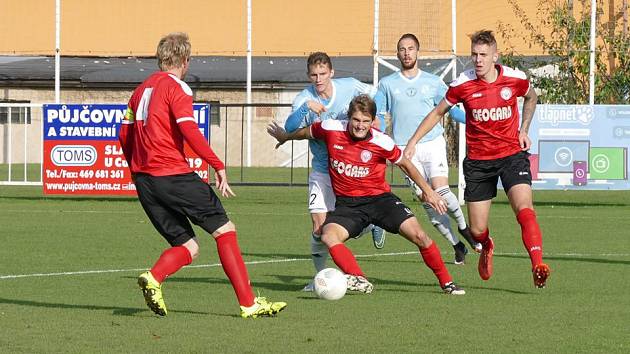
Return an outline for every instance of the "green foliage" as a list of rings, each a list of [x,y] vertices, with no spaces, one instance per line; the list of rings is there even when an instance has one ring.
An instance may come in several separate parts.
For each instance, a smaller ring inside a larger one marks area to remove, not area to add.
[[[517,0],[508,0],[515,14],[525,29],[525,32],[518,32],[511,24],[500,21],[498,25],[498,33],[502,36],[507,49],[501,58],[506,65],[526,69],[530,69],[532,83],[540,92],[539,99],[541,103],[576,104],[587,104],[589,100],[590,23],[590,1],[580,0],[581,13],[575,13],[572,2],[539,0],[536,19],[530,19],[519,5]],[[603,2],[599,0],[597,13],[598,19],[595,64],[595,103],[604,104],[630,104],[630,37],[621,31],[622,12],[620,8],[610,22],[602,21],[602,12]],[[544,60],[538,59],[527,61],[514,47],[512,40],[519,37],[529,43],[530,48],[535,46],[543,49],[543,55],[551,57]],[[540,68],[546,65],[547,70],[531,70]]]

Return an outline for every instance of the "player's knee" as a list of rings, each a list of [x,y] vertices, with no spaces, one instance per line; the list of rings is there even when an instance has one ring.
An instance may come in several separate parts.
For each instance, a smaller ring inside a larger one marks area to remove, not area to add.
[[[412,242],[421,248],[425,248],[430,246],[432,242],[430,238],[427,233],[420,229],[421,230],[418,230],[412,235],[411,240]]]
[[[236,232],[236,228],[234,224],[230,221],[228,221],[213,232],[212,235],[215,238],[222,234],[229,232]]]
[[[338,236],[332,233],[323,233],[321,237],[321,241],[329,248],[335,245],[343,242]]]
[[[199,247],[198,243],[194,242],[189,242],[184,245],[189,252],[193,260],[197,258],[199,255]]]

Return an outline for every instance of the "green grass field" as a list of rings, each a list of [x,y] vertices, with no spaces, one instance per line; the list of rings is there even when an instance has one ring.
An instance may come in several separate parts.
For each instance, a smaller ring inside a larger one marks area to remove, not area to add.
[[[223,201],[239,232],[239,239],[255,291],[268,297],[289,302],[288,308],[276,317],[247,320],[238,317],[237,301],[218,262],[214,241],[201,236],[202,253],[193,266],[181,270],[163,285],[169,313],[164,319],[152,314],[145,306],[135,281],[138,274],[149,267],[166,245],[152,227],[135,199],[117,198],[113,199],[42,197],[39,187],[0,187],[0,353],[182,352],[237,353],[297,352],[304,353],[380,352],[385,353],[462,353],[466,352],[495,353],[626,353],[630,351],[630,281],[630,192],[537,192],[535,196],[544,238],[545,256],[553,271],[546,290],[533,288],[529,262],[520,239],[520,230],[504,197],[498,198],[492,208],[491,229],[496,244],[493,279],[483,282],[476,272],[477,255],[469,255],[466,266],[453,266],[453,250],[432,228],[428,231],[441,248],[454,279],[467,290],[466,296],[443,296],[431,272],[423,265],[417,250],[401,238],[390,234],[384,250],[374,250],[369,237],[348,242],[376,289],[371,295],[349,294],[339,301],[328,302],[299,291],[312,275],[308,243],[310,221],[305,209],[306,187],[235,187],[237,197]],[[394,191],[417,212],[424,227],[429,228],[426,218],[405,188]]]

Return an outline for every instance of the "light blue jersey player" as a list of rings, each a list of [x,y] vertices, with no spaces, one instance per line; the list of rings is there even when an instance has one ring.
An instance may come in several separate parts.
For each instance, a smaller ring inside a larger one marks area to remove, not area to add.
[[[361,94],[366,94],[373,98],[377,91],[375,87],[361,82],[353,78],[332,79],[334,72],[330,58],[326,53],[316,52],[309,56],[307,62],[307,73],[312,84],[299,93],[293,103],[293,109],[285,124],[285,130],[291,132],[304,127],[309,126],[315,122],[329,119],[346,120],[348,107],[353,98]],[[335,209],[335,197],[328,172],[328,155],[325,143],[318,140],[309,140],[309,145],[313,155],[312,164],[313,169],[309,176],[309,193],[308,206],[312,221],[311,253],[316,272],[325,268],[329,249],[320,241],[321,227],[326,217],[326,213]],[[371,227],[375,247],[382,248],[384,244],[385,234],[381,228]],[[311,282],[302,290],[307,291],[313,291],[313,286]]]
[[[401,71],[391,74],[380,81],[376,100],[382,102],[379,117],[389,113],[391,117],[393,140],[404,150],[408,141],[426,116],[443,98],[447,90],[446,84],[437,76],[418,69],[417,60],[419,42],[413,34],[404,34],[398,42],[397,55],[402,67]],[[448,177],[448,163],[446,153],[446,142],[443,136],[444,128],[439,123],[415,146],[415,154],[408,157],[432,186],[448,203],[449,214],[457,221],[459,231],[478,252],[481,246],[473,241],[456,196],[449,190]],[[468,250],[452,231],[448,215],[441,215],[425,203],[424,207],[432,224],[452,245],[455,251],[455,264],[463,264]],[[465,112],[455,107],[450,112],[451,117],[458,122],[465,123]],[[421,197],[421,191],[413,182],[407,179],[416,196]]]

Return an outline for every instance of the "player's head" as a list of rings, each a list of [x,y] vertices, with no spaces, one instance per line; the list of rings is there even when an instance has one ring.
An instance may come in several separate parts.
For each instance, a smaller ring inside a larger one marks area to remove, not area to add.
[[[471,55],[477,76],[478,77],[484,77],[492,70],[494,70],[494,66],[498,59],[497,43],[493,33],[489,30],[481,30],[474,33],[470,36],[471,40]]]
[[[331,80],[334,75],[334,71],[332,66],[332,62],[329,56],[323,52],[315,52],[310,54],[307,60],[307,74],[310,80],[313,84],[318,94],[321,94],[330,89],[331,85]]]
[[[353,139],[361,140],[366,138],[368,135],[373,122],[376,116],[377,108],[375,102],[367,95],[363,94],[358,96],[357,96],[350,102],[348,110],[348,120],[349,118],[348,129],[349,133]]]
[[[188,35],[182,32],[174,32],[162,37],[158,45],[156,53],[159,68],[163,71],[169,71],[167,70],[182,68],[184,77],[188,69],[191,52],[191,46]]]
[[[416,36],[410,33],[405,33],[407,34],[402,35],[397,44],[397,56],[401,64],[403,70],[408,69],[413,69],[417,64],[417,59],[419,47],[419,42]]]

